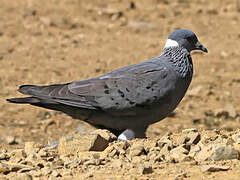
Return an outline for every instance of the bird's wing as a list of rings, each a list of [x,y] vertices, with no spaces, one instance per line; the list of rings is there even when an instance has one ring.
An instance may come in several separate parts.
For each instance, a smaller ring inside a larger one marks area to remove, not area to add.
[[[137,113],[147,113],[150,106],[160,102],[164,99],[163,104],[168,101],[168,96],[173,86],[175,79],[170,70],[163,65],[150,62],[145,62],[140,64],[124,67],[99,77],[85,80],[75,81],[70,83],[64,84],[45,86],[41,86],[25,85],[20,87],[19,91],[24,94],[32,95],[34,97],[41,99],[41,103],[59,103],[71,106],[87,109],[101,110],[116,115],[134,115]]]
[[[166,103],[169,94],[172,88],[174,88],[172,85],[176,79],[170,70],[163,65],[162,65],[147,62],[136,65],[130,66],[116,70],[103,76],[97,78],[86,80],[80,81],[76,81],[68,84],[68,90],[72,93],[80,97],[83,97],[89,102],[96,108],[101,109],[114,115],[134,115],[137,113],[146,113],[152,105],[160,102],[164,97],[164,103]]]

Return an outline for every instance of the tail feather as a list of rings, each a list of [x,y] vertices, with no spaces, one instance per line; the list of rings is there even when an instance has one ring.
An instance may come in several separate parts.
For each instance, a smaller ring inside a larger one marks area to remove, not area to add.
[[[39,103],[40,101],[41,100],[35,97],[27,97],[25,98],[15,98],[7,99],[7,101],[13,103],[26,104],[30,104]]]
[[[23,94],[30,95],[30,97],[21,98],[17,98],[7,99],[8,102],[22,104],[29,104],[37,106],[39,106],[47,108],[56,109],[52,106],[61,104],[65,106],[69,106],[74,107],[86,109],[97,109],[84,97],[82,97],[74,94],[70,91],[69,90],[67,84],[56,84],[52,85],[46,86],[24,85],[20,86],[18,90],[20,92]]]
[[[43,86],[27,85],[23,85],[19,87],[18,91],[22,93],[22,94],[33,95],[38,95],[42,96],[47,95],[47,96],[53,91],[56,89],[58,89],[64,87],[65,84],[54,84],[56,85]]]

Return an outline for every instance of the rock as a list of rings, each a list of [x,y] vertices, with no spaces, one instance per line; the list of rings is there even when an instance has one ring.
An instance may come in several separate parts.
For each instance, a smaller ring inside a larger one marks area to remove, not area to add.
[[[239,152],[232,147],[224,144],[212,144],[205,146],[201,146],[201,150],[202,149],[199,153],[196,153],[196,155],[194,158],[198,161],[204,161],[208,160],[217,161],[223,160],[238,159],[239,157]]]
[[[114,169],[118,168],[116,169],[121,169],[123,165],[122,161],[120,159],[117,159],[113,160],[111,165]]]
[[[153,170],[151,165],[143,165],[143,166],[139,168],[139,172],[142,174],[150,174],[154,171]]]
[[[194,157],[197,153],[201,151],[201,149],[199,145],[192,145],[190,151],[188,155],[191,157]]]
[[[99,134],[94,133],[88,134],[76,134],[70,137],[64,137],[60,139],[60,142],[58,148],[60,155],[73,154],[77,154],[78,152],[91,151],[103,151],[107,148],[108,144],[115,138],[113,136],[106,133],[106,131],[97,131],[98,133],[100,132],[102,133],[104,137],[103,137]]]
[[[223,59],[229,56],[229,54],[227,52],[223,51],[221,51],[220,54],[220,58]]]
[[[53,170],[55,171],[52,171],[51,176],[56,177],[62,177],[62,176],[57,170]]]
[[[94,142],[92,142],[92,145],[90,149],[88,150],[91,151],[104,151],[107,147],[109,143],[109,141],[105,139],[101,136],[99,135],[95,135],[96,139],[95,137]]]
[[[211,165],[204,165],[201,167],[201,171],[204,172],[213,172],[222,171],[226,171],[230,169],[230,167],[229,166],[225,166]]]
[[[38,143],[32,142],[26,142],[24,148],[24,150],[27,155],[27,156],[31,154],[35,154],[34,155],[38,153],[41,147],[42,149],[43,145]]]
[[[132,157],[137,156],[139,156],[145,153],[143,152],[145,151],[144,148],[144,146],[143,142],[137,143],[139,142],[135,143],[130,147],[130,156]]]
[[[222,118],[220,117],[227,118],[236,118],[237,115],[236,110],[233,106],[233,105],[230,104],[228,105],[224,108],[222,108],[215,110],[214,115],[216,116],[214,117]]]
[[[120,12],[117,12],[111,15],[111,20],[115,21],[119,19],[119,18],[123,16],[123,12],[119,11]]]
[[[130,146],[130,144],[126,141],[118,141],[113,143],[105,149],[103,153],[103,157],[108,157],[112,158],[116,157],[123,156],[125,157],[127,150]]]
[[[182,180],[185,179],[181,177],[177,177],[173,180]]]
[[[186,139],[187,137],[188,141],[187,139],[185,143],[190,145],[195,144],[195,145],[198,144],[198,143],[201,139],[200,133],[196,132],[190,132],[189,134],[188,132]]]
[[[234,143],[233,148],[239,152],[240,152],[240,144],[235,144]]]
[[[22,160],[26,158],[27,156],[24,150],[22,149],[17,149],[19,150],[14,150],[9,153],[10,159],[10,161],[14,163],[18,163]]]
[[[159,155],[154,159],[157,161],[169,161],[170,159],[170,149],[168,145],[166,143],[163,147],[164,148],[161,148]]]
[[[10,171],[9,166],[5,164],[0,163],[0,173],[5,173]]]
[[[171,148],[172,150],[174,146],[172,141],[170,139],[170,135],[165,135],[167,136],[163,136],[157,143],[158,147],[163,148],[165,146],[167,146],[167,148],[170,152]]]
[[[213,147],[212,149],[212,153],[210,157],[210,159],[216,161],[223,160],[238,159],[239,157],[239,152],[234,149],[233,147],[219,144],[218,145]]]
[[[50,26],[52,24],[52,20],[48,17],[39,17],[39,19],[41,22],[42,23],[47,26]]]
[[[42,175],[47,176],[45,175],[50,175],[52,173],[52,169],[51,171],[50,167],[45,167],[41,169],[41,171]]]
[[[175,180],[183,180],[183,179],[188,177],[186,172],[184,172],[184,171],[180,169],[176,171],[180,172],[176,175]]]
[[[1,166],[3,167],[2,170],[5,170],[5,168],[9,169],[9,171],[16,172],[22,169],[24,169],[33,170],[37,168],[30,166],[22,164],[16,163],[5,162],[3,163],[2,161]]]
[[[232,104],[228,104],[225,108],[228,113],[228,114],[230,118],[234,118],[238,115],[237,114],[236,110]]]
[[[90,160],[85,161],[83,164],[87,166],[92,165],[97,165],[96,161],[94,159],[90,159]]]
[[[0,160],[6,160],[10,158],[10,154],[8,153],[7,153],[6,149],[4,152],[3,150],[0,154]]]
[[[144,148],[147,153],[151,150],[150,149],[154,148],[158,145],[157,144],[156,140],[148,139],[148,140],[144,142]]]
[[[34,171],[30,171],[29,173],[32,177],[38,177],[43,176],[43,174],[40,170],[36,170]],[[36,179],[38,178],[34,178]]]
[[[85,174],[83,178],[85,179],[94,177],[94,172],[89,172]]]
[[[191,129],[185,129],[181,131],[184,133],[197,132],[197,129],[195,128],[189,128]]]
[[[102,137],[109,142],[114,142],[112,141],[117,140],[117,137],[112,133],[108,130],[102,129],[98,129],[92,132],[94,134],[98,134]]]
[[[28,8],[24,10],[24,16],[23,14],[24,17],[31,16],[35,16],[37,13],[38,12],[34,9],[30,9]]]
[[[33,179],[31,175],[25,174],[17,174],[16,176],[11,179],[12,180],[32,180]]]
[[[232,134],[232,139],[233,139],[235,143],[240,144],[240,133],[238,133],[233,135]]]
[[[7,143],[7,144],[11,145],[20,144],[16,141],[16,137],[12,136],[7,136],[6,135],[5,140]]]
[[[41,119],[39,120],[44,120],[48,119],[52,117],[51,113],[47,111],[41,111],[37,114],[37,118]]]
[[[150,162],[157,162],[158,161],[159,162],[163,160],[161,158],[163,154],[159,152],[161,152],[161,149],[158,147],[153,147],[148,151],[147,156],[148,157]]]
[[[195,124],[200,124],[202,120],[201,118],[194,118],[193,120],[192,118],[192,122]]]
[[[189,151],[185,148],[183,147],[185,146],[179,146],[175,148],[170,151],[170,157],[173,162],[177,162],[190,161],[192,158],[187,155]]]
[[[94,152],[91,151],[87,152],[79,152],[77,155],[78,158],[76,160],[78,161],[74,163],[77,164],[75,163],[79,164],[83,164],[87,166],[92,165],[99,165],[102,161],[104,158],[101,157],[101,153],[103,152]]]

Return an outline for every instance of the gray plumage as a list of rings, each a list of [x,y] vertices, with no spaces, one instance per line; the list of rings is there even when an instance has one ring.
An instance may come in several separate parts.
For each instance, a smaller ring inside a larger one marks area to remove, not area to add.
[[[61,111],[75,118],[83,120],[97,127],[109,129],[118,135],[125,130],[129,129],[133,131],[136,137],[144,137],[146,128],[150,125],[164,118],[176,108],[185,94],[191,82],[193,73],[193,66],[190,51],[197,49],[207,52],[206,48],[200,44],[195,34],[189,30],[181,29],[173,32],[169,37],[171,43],[168,41],[160,56],[143,62],[139,64],[124,67],[113,71],[102,76],[90,79],[75,81],[65,84],[59,84],[47,86],[24,85],[20,86],[19,90],[22,94],[31,95],[30,97],[8,99],[9,102],[18,103],[25,103],[50,109]],[[176,44],[171,44],[173,42]]]

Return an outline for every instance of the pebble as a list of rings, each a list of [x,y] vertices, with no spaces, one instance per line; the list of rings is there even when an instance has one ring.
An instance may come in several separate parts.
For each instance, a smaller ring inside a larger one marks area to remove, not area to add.
[[[192,158],[191,157],[187,155],[189,151],[185,148],[183,147],[185,146],[179,146],[175,148],[170,151],[170,155],[171,161],[176,162],[176,163],[179,162],[190,161]]]
[[[65,137],[61,138],[59,144],[58,149],[60,153],[61,157],[62,156],[69,154],[76,154],[77,152],[96,151],[103,151],[107,148],[109,143],[116,139],[116,136],[115,136],[111,133],[109,131],[103,130],[98,130],[92,133],[82,134],[76,134],[70,137]]]
[[[140,173],[143,174],[151,174],[153,171],[153,169],[151,165],[143,165],[143,166],[139,168]]]
[[[170,133],[164,136],[160,139],[138,139],[130,141],[115,141],[117,137],[106,130],[97,130],[85,135],[81,134],[77,134],[69,137],[61,138],[63,139],[58,148],[49,147],[45,147],[40,144],[32,142],[25,143],[24,149],[18,149],[10,151],[3,150],[0,154],[1,161],[0,166],[0,173],[9,174],[13,173],[20,174],[29,174],[31,178],[34,177],[48,176],[49,178],[72,177],[72,169],[80,169],[84,172],[87,172],[86,178],[92,178],[94,174],[93,170],[98,170],[105,166],[109,169],[123,169],[141,175],[151,174],[158,167],[157,163],[161,162],[176,163],[187,162],[192,165],[197,165],[207,161],[211,162],[218,161],[222,161],[234,159],[239,159],[240,141],[239,130],[232,134],[217,130],[209,132],[198,132],[195,128],[185,130],[181,133],[177,134]],[[227,166],[211,165],[201,165],[202,172],[226,171],[231,168]],[[186,177],[178,174],[175,178],[184,178]],[[102,146],[103,145],[106,141],[106,145]]]
[[[198,144],[201,139],[201,137],[200,133],[196,132],[191,132],[187,134],[188,141],[186,143],[190,145],[195,144],[195,145]]]
[[[216,161],[225,160],[238,159],[239,157],[239,152],[233,148],[233,147],[220,144],[213,146],[212,149],[212,153],[210,157],[210,159]]]
[[[0,163],[0,173],[5,173],[10,171],[9,166],[8,166],[5,164]]]
[[[135,143],[131,146],[130,151],[130,155],[131,157],[135,156],[139,156],[143,154],[144,152],[144,146],[143,142],[139,142],[141,143]]]
[[[211,165],[204,165],[201,167],[201,171],[204,172],[213,172],[222,171],[226,171],[230,169],[230,167],[229,166],[225,166]]]
[[[16,137],[12,136],[7,136],[6,135],[5,140],[7,143],[7,144],[11,145],[20,144],[16,141]]]
[[[14,177],[10,180],[32,180],[33,179],[31,175],[27,174],[24,174],[20,173],[18,174]]]

